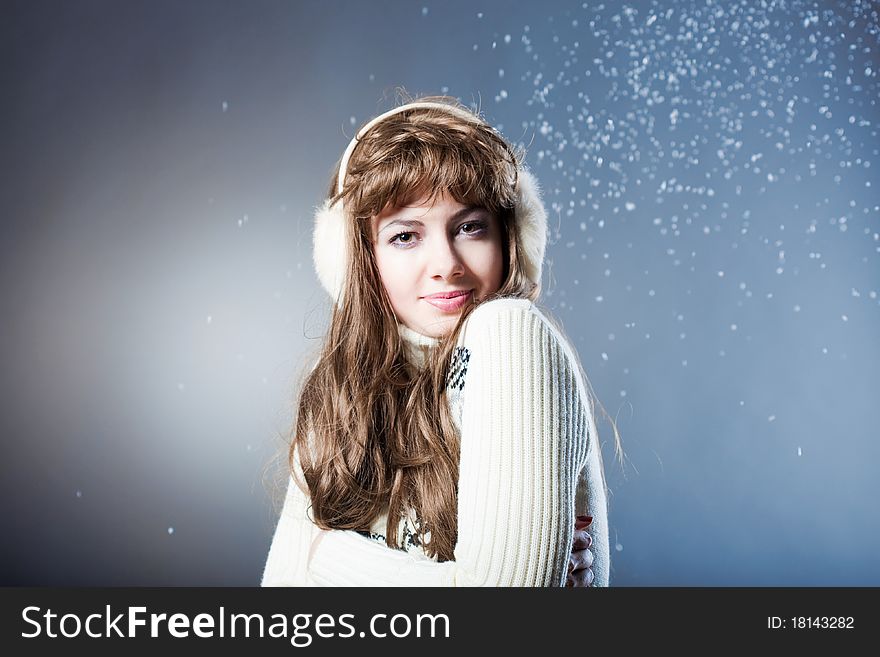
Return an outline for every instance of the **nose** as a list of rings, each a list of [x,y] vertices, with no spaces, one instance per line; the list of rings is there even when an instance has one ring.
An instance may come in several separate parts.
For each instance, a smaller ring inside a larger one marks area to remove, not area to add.
[[[454,277],[462,275],[464,271],[464,266],[461,258],[456,250],[454,242],[448,237],[436,239],[429,250],[429,265],[431,277],[437,280],[445,279],[450,280]]]

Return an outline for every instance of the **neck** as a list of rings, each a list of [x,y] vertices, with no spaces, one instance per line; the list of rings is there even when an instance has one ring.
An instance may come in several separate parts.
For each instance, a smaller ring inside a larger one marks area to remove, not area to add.
[[[408,327],[401,323],[398,324],[399,333],[403,341],[405,355],[409,361],[419,367],[423,366],[429,356],[432,349],[439,343],[439,339],[424,335]]]

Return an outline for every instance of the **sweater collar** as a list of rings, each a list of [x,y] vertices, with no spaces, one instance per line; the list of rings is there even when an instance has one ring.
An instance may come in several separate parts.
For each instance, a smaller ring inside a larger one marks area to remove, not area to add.
[[[440,342],[439,338],[430,337],[417,332],[401,323],[398,324],[399,333],[402,339],[405,353],[408,360],[419,367],[423,366],[429,356],[431,351]]]

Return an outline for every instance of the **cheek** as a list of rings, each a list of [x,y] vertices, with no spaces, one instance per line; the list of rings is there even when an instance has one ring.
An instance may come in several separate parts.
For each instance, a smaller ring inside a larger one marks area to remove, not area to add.
[[[478,260],[478,270],[483,283],[491,287],[500,287],[504,271],[504,263],[503,250],[500,241],[496,240],[490,243],[483,243],[484,247]]]
[[[381,281],[393,306],[397,306],[400,300],[405,298],[410,287],[411,272],[407,276],[407,269],[405,259],[380,251],[376,255],[376,263]]]

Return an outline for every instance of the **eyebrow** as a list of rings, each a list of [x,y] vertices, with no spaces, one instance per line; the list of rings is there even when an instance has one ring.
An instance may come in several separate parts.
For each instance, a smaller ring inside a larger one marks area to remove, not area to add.
[[[408,227],[414,227],[425,226],[420,220],[400,218],[391,221],[378,231],[377,235],[380,234],[390,227],[397,225]],[[484,209],[481,205],[469,205],[457,211],[449,218],[448,222],[454,222],[468,215],[475,213]]]

